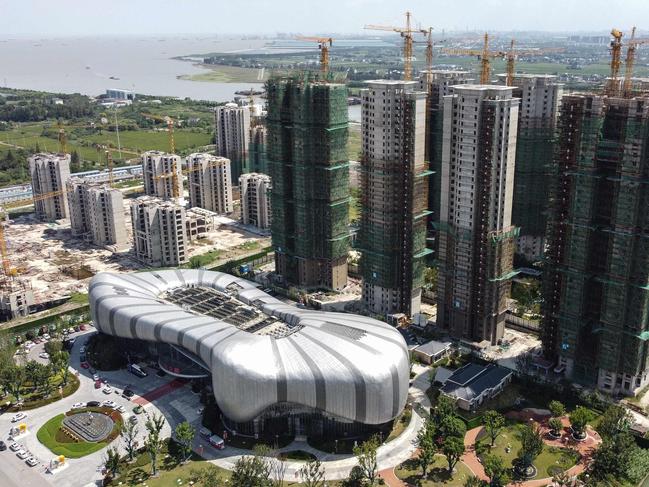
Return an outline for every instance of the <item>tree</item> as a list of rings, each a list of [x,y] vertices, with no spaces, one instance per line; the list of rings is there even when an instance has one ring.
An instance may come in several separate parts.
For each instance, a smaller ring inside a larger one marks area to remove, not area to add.
[[[191,454],[192,448],[192,444],[194,440],[196,434],[196,430],[191,424],[186,421],[178,424],[175,429],[175,436],[178,442],[180,443],[183,455],[182,462],[186,462]]]
[[[516,361],[516,369],[520,376],[529,376],[531,372],[533,363],[533,358],[531,354],[527,353],[524,353],[517,356]]]
[[[625,482],[635,485],[639,483],[649,470],[649,451],[639,448],[632,435],[626,431],[611,437],[605,437],[603,442],[593,454],[592,461],[589,472],[594,479],[605,481],[614,479],[621,483]]]
[[[119,469],[120,463],[120,458],[119,453],[116,447],[111,447],[107,449],[106,454],[104,458],[104,465],[106,469],[110,473],[112,477],[115,477]]]
[[[611,438],[619,433],[628,432],[632,423],[632,417],[625,407],[617,405],[613,405],[607,408],[597,428],[598,433],[604,438]]]
[[[359,465],[363,473],[363,477],[366,479],[370,486],[374,486],[377,476],[377,450],[380,444],[379,438],[375,435],[368,440],[353,448],[353,453],[358,459]]]
[[[0,382],[5,390],[16,398],[17,401],[20,400],[20,391],[26,379],[25,369],[12,364],[6,367],[0,371]]]
[[[71,154],[71,159],[70,164],[71,172],[79,172],[80,164],[80,160],[78,152],[74,149]]]
[[[234,487],[266,487],[269,482],[269,476],[270,474],[267,463],[260,457],[256,456],[243,456],[238,459],[233,470],[230,483]]]
[[[134,459],[136,451],[136,439],[139,433],[139,430],[136,423],[129,421],[125,421],[122,425],[120,431],[120,435],[124,443],[124,447],[128,455],[129,462]]]
[[[518,454],[518,459],[523,469],[530,467],[541,452],[543,448],[543,440],[538,424],[534,423],[529,425],[524,426],[520,434],[521,448]]]
[[[428,467],[434,462],[434,458],[437,451],[437,447],[435,441],[435,427],[431,419],[427,419],[423,428],[417,433],[417,445],[419,449],[419,454],[417,461],[422,470],[422,477],[426,478]]]
[[[50,340],[44,344],[44,351],[50,355],[51,356],[61,351],[62,349],[62,342],[59,340]]]
[[[442,440],[448,437],[453,437],[464,438],[466,431],[466,424],[458,417],[453,412],[453,415],[443,417],[437,427],[437,434],[438,440]]]
[[[569,417],[571,425],[573,432],[576,437],[582,437],[584,436],[587,423],[593,419],[593,413],[588,409],[582,406],[578,406],[574,411],[570,413]]]
[[[50,356],[50,361],[51,365],[56,372],[57,373],[61,374],[62,382],[63,386],[67,385],[69,376],[69,369],[70,355],[68,351],[62,350],[57,352]]]
[[[283,460],[279,451],[274,451],[267,459],[268,464],[270,472],[270,478],[272,487],[284,487],[284,479],[286,474],[287,466],[286,462]]]
[[[563,416],[567,413],[566,412],[565,406],[561,402],[556,400],[552,400],[549,404],[548,407],[553,417],[558,418]]]
[[[511,475],[502,458],[496,455],[484,455],[483,464],[486,475],[491,478],[490,487],[503,487],[509,483],[511,479]]]
[[[505,425],[505,418],[501,414],[494,410],[490,410],[485,412],[483,417],[484,425],[485,429],[491,440],[491,446],[493,447],[496,439],[504,427]]]
[[[322,487],[324,484],[324,469],[322,466],[320,461],[316,459],[317,460],[309,460],[299,471],[300,478],[303,484],[307,487]]]
[[[41,363],[32,360],[27,363],[25,367],[25,376],[27,381],[31,382],[34,390],[36,391],[44,389],[46,385],[49,385],[49,381],[52,374],[50,367]],[[45,389],[44,393],[48,393],[50,391]]]
[[[425,286],[431,291],[435,292],[437,287],[438,271],[436,267],[427,267],[424,272],[424,278]]]
[[[563,428],[563,424],[561,420],[557,417],[553,417],[548,420],[548,425],[554,436],[559,436],[560,433]]]
[[[471,475],[465,481],[463,485],[463,487],[484,487],[488,486],[488,483],[475,476]]]
[[[464,453],[465,450],[464,439],[459,437],[451,436],[444,439],[441,445],[441,451],[446,457],[448,464],[449,468],[449,472],[452,473],[456,464]]]
[[[223,484],[223,480],[219,469],[212,465],[209,465],[199,474],[198,479],[201,483],[201,487],[221,487]]]
[[[431,413],[432,418],[435,424],[440,424],[442,419],[443,418],[449,416],[455,416],[456,412],[456,401],[452,398],[448,396],[444,395],[439,395],[436,405],[432,408]]]
[[[145,442],[145,448],[150,457],[152,465],[152,476],[157,476],[157,459],[163,445],[163,440],[160,435],[165,423],[165,419],[162,415],[154,414],[151,416],[147,416],[145,427],[148,433]]]

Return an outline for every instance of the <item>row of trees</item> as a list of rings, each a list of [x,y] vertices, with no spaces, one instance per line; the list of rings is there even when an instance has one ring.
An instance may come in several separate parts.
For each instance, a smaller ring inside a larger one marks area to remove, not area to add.
[[[22,365],[16,364],[13,359],[12,347],[3,346],[0,355],[0,385],[6,394],[12,395],[18,403],[24,394],[32,394],[47,398],[51,393],[54,386],[54,377],[61,377],[60,386],[64,387],[69,381],[69,364],[70,356],[68,352],[64,350],[60,341],[54,340],[45,344],[45,350],[50,356],[48,365],[34,361],[29,361]]]

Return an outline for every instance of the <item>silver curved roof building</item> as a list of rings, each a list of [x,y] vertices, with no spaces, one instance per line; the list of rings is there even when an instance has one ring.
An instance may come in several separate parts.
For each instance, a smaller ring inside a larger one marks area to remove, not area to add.
[[[223,413],[235,422],[248,422],[276,403],[291,403],[316,409],[339,418],[369,424],[381,424],[395,418],[405,406],[409,377],[409,358],[406,345],[400,333],[385,323],[359,315],[301,309],[273,298],[247,281],[228,274],[201,270],[166,270],[161,271],[125,274],[100,273],[91,280],[89,288],[91,312],[97,328],[110,335],[171,344],[198,356],[211,370],[214,394]]]

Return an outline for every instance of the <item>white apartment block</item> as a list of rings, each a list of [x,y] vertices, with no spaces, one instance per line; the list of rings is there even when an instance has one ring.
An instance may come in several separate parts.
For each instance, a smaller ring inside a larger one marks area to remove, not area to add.
[[[134,246],[134,250],[137,258],[148,266],[158,267],[177,266],[188,262],[186,219],[185,207],[172,201],[146,196],[134,200],[131,206]]]
[[[249,146],[250,128],[250,108],[240,106],[235,103],[229,103],[215,108],[216,152],[217,155],[230,159],[232,167],[231,168],[233,181],[238,181],[238,177],[245,172],[246,160]]]
[[[270,205],[270,198],[271,180],[270,176],[259,173],[250,173],[239,176],[239,185],[241,202],[242,222],[247,225],[252,225],[261,229],[268,229],[270,225],[271,212]]]
[[[426,92],[416,91],[419,83],[412,81],[379,80],[367,82],[368,88],[361,91],[362,103],[362,152],[361,189],[365,203],[361,213],[361,225],[358,237],[362,254],[360,265],[363,279],[362,297],[365,307],[372,312],[383,314],[405,313],[409,316],[419,312],[421,300],[422,259],[426,254],[425,241],[428,182],[425,176],[427,168],[425,162]]]
[[[513,97],[513,87],[465,84],[452,87],[452,94],[444,98],[440,223],[438,257],[439,265],[437,323],[450,331],[453,336],[479,342],[486,340],[495,344],[503,335],[517,230],[512,225],[512,208],[519,100]]]
[[[424,70],[420,72],[418,91],[428,91],[429,73],[430,75],[430,82],[434,89],[434,95],[435,97],[434,104],[443,104],[443,97],[449,95],[451,91],[451,87],[456,85],[472,83],[474,74],[468,71],[456,70],[435,69],[431,70]]]
[[[233,205],[231,171],[231,163],[229,159],[205,153],[193,153],[186,158],[190,206],[201,208],[220,214],[233,213]]]
[[[22,316],[26,316],[30,314],[30,309],[35,303],[34,294],[30,283],[26,280],[17,278],[7,279],[0,284],[0,316],[7,319],[13,319]]]
[[[68,201],[65,194],[66,182],[70,177],[70,154],[62,154],[40,153],[29,157],[29,165],[32,183],[32,191],[34,198],[35,213],[39,219],[56,220],[68,218]]]
[[[181,159],[178,155],[165,153],[158,151],[146,151],[141,157],[145,194],[165,199],[170,199],[174,197],[173,192],[173,187],[174,179],[172,176],[175,169],[178,183],[179,195],[181,198],[183,194]]]
[[[109,187],[105,185],[94,184],[73,176],[67,181],[67,195],[69,207],[72,235],[80,236],[97,246],[106,247],[113,250],[120,250],[127,246],[128,240],[125,221],[123,196],[121,191]]]

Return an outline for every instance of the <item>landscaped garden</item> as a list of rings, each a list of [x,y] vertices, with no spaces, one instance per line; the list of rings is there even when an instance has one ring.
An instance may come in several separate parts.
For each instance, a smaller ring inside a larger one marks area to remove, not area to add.
[[[428,468],[426,477],[422,477],[422,471],[417,459],[410,459],[395,468],[395,473],[398,478],[412,485],[417,485],[423,487],[430,487],[442,485],[451,486],[463,486],[465,482],[472,474],[468,467],[462,462],[457,463],[451,475],[448,469],[448,465],[445,457],[441,454],[435,456],[433,462]]]
[[[99,450],[111,443],[119,434],[123,422],[120,413],[110,408],[97,407],[99,408],[86,408],[73,410],[66,413],[57,415],[46,422],[37,432],[37,437],[39,441],[57,455],[63,455],[69,458],[79,458]],[[70,428],[62,425],[67,416],[69,420],[72,416],[82,414],[87,412],[96,415],[105,415],[109,417],[112,422],[112,428],[108,434],[99,441],[85,441]]]

